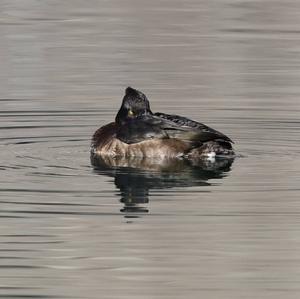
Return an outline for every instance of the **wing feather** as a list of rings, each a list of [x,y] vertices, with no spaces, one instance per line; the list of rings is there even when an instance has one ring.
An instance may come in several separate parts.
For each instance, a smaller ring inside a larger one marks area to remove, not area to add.
[[[145,115],[131,120],[120,128],[118,129],[117,136],[120,140],[128,144],[137,143],[148,139],[159,138],[176,138],[191,143],[201,143],[212,140],[219,139],[233,143],[231,139],[225,135],[203,124],[181,116],[161,113],[157,113],[153,114]]]

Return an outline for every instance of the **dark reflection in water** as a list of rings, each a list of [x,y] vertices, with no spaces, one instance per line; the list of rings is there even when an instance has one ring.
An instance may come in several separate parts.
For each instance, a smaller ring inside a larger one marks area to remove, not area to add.
[[[231,169],[233,159],[218,159],[213,161],[207,160],[163,159],[156,159],[133,157],[129,158],[119,157],[102,157],[91,155],[91,162],[94,167],[95,171],[101,175],[105,175],[114,178],[115,185],[120,191],[120,201],[125,205],[121,210],[127,218],[132,218],[137,217],[142,214],[148,213],[149,194],[151,189],[165,189],[177,187],[207,186],[211,185],[208,181],[211,179],[222,179]]]

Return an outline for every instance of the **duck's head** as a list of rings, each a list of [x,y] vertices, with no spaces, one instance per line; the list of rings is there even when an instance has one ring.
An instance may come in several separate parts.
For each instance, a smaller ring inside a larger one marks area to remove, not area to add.
[[[116,118],[116,122],[120,124],[120,123],[139,117],[143,115],[152,114],[149,102],[146,96],[141,92],[137,90],[130,87],[128,87],[125,91],[125,95],[123,99],[122,104],[117,114]]]

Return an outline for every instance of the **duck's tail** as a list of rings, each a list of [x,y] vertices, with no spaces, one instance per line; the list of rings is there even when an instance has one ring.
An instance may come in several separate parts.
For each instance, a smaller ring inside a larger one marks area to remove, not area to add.
[[[191,158],[210,157],[208,158],[221,157],[234,157],[235,155],[232,145],[229,141],[221,139],[216,139],[209,141],[205,142],[201,145],[191,150],[187,155],[187,157]]]

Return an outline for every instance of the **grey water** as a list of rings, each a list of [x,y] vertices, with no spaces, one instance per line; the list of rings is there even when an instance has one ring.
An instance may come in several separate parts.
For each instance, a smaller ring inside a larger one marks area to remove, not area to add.
[[[238,0],[210,1],[146,0],[38,1],[1,0],[0,5],[0,293],[0,298],[211,298],[300,298],[300,19],[300,2],[295,0],[283,1],[244,1]],[[149,97],[152,110],[183,115],[202,122],[232,137],[239,158],[216,167],[212,164],[194,165],[181,161],[171,165],[136,161],[91,165],[89,149],[91,136],[97,128],[113,120],[127,86],[138,88]]]

